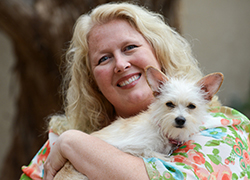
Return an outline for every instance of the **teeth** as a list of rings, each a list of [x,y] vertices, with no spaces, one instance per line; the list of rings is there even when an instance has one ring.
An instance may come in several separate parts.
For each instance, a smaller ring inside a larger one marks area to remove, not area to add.
[[[119,84],[120,87],[126,86],[127,85],[137,80],[137,78],[138,80],[140,76],[138,75],[136,75],[132,77],[127,80],[120,83]]]

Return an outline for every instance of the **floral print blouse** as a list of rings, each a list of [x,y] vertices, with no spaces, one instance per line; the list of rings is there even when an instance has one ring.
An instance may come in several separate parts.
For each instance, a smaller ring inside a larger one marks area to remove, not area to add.
[[[170,180],[174,179],[181,180],[192,180],[196,179],[203,180],[235,180],[239,179],[244,180],[250,180],[250,133],[249,135],[250,127],[250,121],[241,113],[231,108],[222,106],[224,107],[213,108],[210,112],[210,118],[205,121],[207,122],[200,127],[200,132],[193,136],[176,150],[174,152],[170,157],[168,162],[155,158],[144,159],[146,169],[151,180]],[[23,173],[20,180],[39,180],[43,179],[43,165],[58,136],[51,131],[49,134],[49,139],[32,160],[30,164],[22,167]]]

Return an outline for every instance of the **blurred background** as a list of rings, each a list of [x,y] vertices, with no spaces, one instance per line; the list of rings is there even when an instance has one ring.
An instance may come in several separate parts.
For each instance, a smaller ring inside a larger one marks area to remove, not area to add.
[[[44,20],[49,14],[52,21],[40,25],[48,28],[44,33],[40,33],[39,27],[35,26],[35,21],[39,19],[33,19],[31,25],[24,22],[16,25],[13,29],[8,29],[5,25],[9,19],[0,18],[0,31],[0,142],[1,146],[0,151],[0,169],[5,166],[14,166],[15,161],[8,159],[9,154],[19,153],[19,156],[29,156],[25,159],[19,159],[22,163],[27,165],[27,158],[30,160],[34,154],[38,150],[39,144],[34,145],[34,151],[30,151],[33,142],[42,137],[43,141],[47,138],[44,132],[46,117],[61,110],[61,101],[54,102],[55,96],[60,99],[58,91],[61,78],[59,73],[52,69],[58,69],[60,64],[59,60],[67,43],[71,36],[71,32],[75,19],[78,14],[71,15],[68,19],[73,19],[67,25],[63,20],[63,15],[55,11],[58,9],[49,9],[54,6],[43,6],[37,2],[37,8],[41,14],[46,11],[43,15]],[[176,3],[170,4],[175,11],[172,15],[166,14],[164,16],[169,16],[171,23],[191,44],[195,55],[204,74],[215,72],[222,72],[226,78],[218,94],[223,105],[229,106],[235,108],[250,117],[250,23],[249,19],[250,15],[250,0],[212,0],[206,1],[186,0]],[[28,8],[33,1],[29,0],[27,7],[22,5],[23,9],[18,9],[12,10],[18,5],[12,6],[11,1],[6,1],[11,13],[7,14],[2,10],[7,6],[0,1],[0,17],[9,16],[15,19],[15,10],[27,16],[32,12]],[[70,32],[67,37],[62,36],[59,31],[50,26],[52,23],[65,24],[65,29]],[[48,43],[46,39],[60,38],[61,36],[62,41],[60,46],[53,45],[52,50],[46,50]],[[18,139],[21,136],[28,139],[24,151]],[[33,38],[39,43],[32,45],[32,49],[27,48],[30,44],[36,42],[29,40]],[[37,85],[32,78],[39,75],[39,85]],[[85,12],[91,7],[89,6],[83,10],[78,10],[79,14]],[[50,86],[55,86],[54,90],[47,95]],[[30,35],[29,28],[35,28],[35,33]],[[33,99],[40,98],[37,102],[33,102],[29,97]],[[45,68],[45,72],[40,72],[39,68]],[[39,37],[41,34],[46,37],[45,40]],[[13,146],[13,142],[19,142],[19,145]],[[4,177],[3,174],[5,171],[0,172],[0,177]],[[47,77],[50,81],[42,79],[41,77]],[[51,111],[43,110],[45,106]],[[14,29],[18,29],[18,33],[14,33]],[[57,58],[53,62],[50,57]],[[32,115],[33,111],[40,115]],[[54,38],[53,33],[59,34]],[[27,99],[32,102],[26,104]],[[156,1],[160,4],[165,1]],[[31,128],[34,134],[30,134]],[[47,60],[45,62],[40,56]],[[56,17],[60,14],[60,18]],[[50,31],[50,35],[46,34]]]

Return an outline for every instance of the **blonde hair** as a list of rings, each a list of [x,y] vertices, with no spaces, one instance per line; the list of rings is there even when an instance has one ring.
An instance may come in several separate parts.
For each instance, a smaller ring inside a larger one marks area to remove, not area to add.
[[[162,71],[169,76],[174,76],[176,77],[184,75],[193,80],[197,80],[201,78],[202,74],[198,66],[197,60],[193,57],[189,43],[181,36],[166,24],[163,17],[160,14],[149,11],[145,8],[129,3],[112,3],[101,5],[92,10],[89,14],[85,14],[79,17],[74,28],[74,32],[71,44],[66,54],[67,72],[64,81],[64,92],[66,96],[65,107],[65,116],[53,116],[50,122],[50,127],[59,134],[68,129],[78,129],[89,133],[109,124],[115,117],[115,112],[113,107],[101,93],[99,92],[92,73],[88,56],[88,36],[91,30],[94,26],[103,24],[115,19],[121,19],[126,21],[139,32],[140,32],[153,48],[155,52],[157,59],[162,67]]]

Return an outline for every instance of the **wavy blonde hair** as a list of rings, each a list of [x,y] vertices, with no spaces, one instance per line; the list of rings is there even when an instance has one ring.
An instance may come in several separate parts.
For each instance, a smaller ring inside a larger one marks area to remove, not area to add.
[[[166,24],[162,15],[150,11],[143,7],[128,3],[111,3],[98,6],[89,13],[80,16],[75,25],[73,37],[71,41],[71,44],[66,54],[67,72],[65,76],[63,85],[66,99],[65,104],[65,116],[53,116],[50,122],[50,127],[59,134],[68,129],[78,129],[89,133],[99,129],[109,124],[115,117],[115,112],[113,107],[101,93],[99,92],[92,73],[88,56],[89,49],[88,46],[88,36],[91,30],[94,26],[103,24],[115,19],[121,19],[126,21],[139,32],[140,32],[153,48],[155,52],[157,59],[162,67],[162,71],[169,76],[182,76],[184,75],[193,80],[197,80],[201,78],[202,74],[198,66],[197,60],[193,57],[189,43],[181,36]]]

